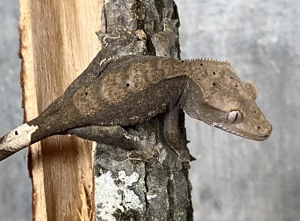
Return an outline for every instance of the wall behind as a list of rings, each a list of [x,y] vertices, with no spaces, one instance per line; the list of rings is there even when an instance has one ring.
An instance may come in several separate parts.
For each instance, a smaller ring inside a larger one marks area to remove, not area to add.
[[[19,15],[19,7],[18,0],[2,0],[0,3],[0,137],[23,122],[23,113],[21,100],[20,75],[20,60],[18,59],[19,39],[18,29]],[[31,220],[31,183],[28,175],[26,154],[28,150],[23,150],[6,160],[0,163],[0,221],[27,221]]]
[[[220,0],[192,0],[188,1],[176,0],[181,20],[180,37],[182,54],[183,58],[203,57],[230,61],[237,71],[242,79],[253,81],[258,90],[258,102],[269,121],[273,124],[273,133],[267,141],[261,142],[251,141],[232,135],[187,118],[187,126],[191,152],[199,159],[192,164],[191,177],[193,188],[193,198],[195,213],[195,220],[199,221],[283,221],[293,221],[300,220],[300,150],[298,140],[300,133],[300,98],[300,5],[298,0],[270,0],[262,1],[256,0],[250,1],[236,0],[232,1]]]

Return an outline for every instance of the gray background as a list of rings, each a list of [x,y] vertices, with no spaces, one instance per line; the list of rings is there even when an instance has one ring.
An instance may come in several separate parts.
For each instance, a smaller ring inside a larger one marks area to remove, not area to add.
[[[21,107],[21,91],[19,78],[20,72],[20,61],[18,57],[19,38],[18,31],[19,9],[18,0],[0,0],[0,137],[24,121],[23,120],[23,111]],[[11,158],[0,163],[0,221],[31,221],[31,183],[28,175],[27,164],[26,150],[23,150]]]
[[[203,57],[230,61],[237,71],[242,79],[254,81],[259,93],[257,102],[273,126],[272,136],[266,141],[262,142],[249,141],[210,127],[200,122],[187,118],[187,127],[191,152],[198,160],[192,163],[190,177],[193,187],[193,199],[196,221],[300,221],[300,150],[297,144],[300,126],[299,118],[300,112],[300,102],[297,96],[300,91],[300,3],[296,0],[254,0],[250,1],[240,0],[227,1],[223,0],[177,0],[181,21],[181,49],[183,58]],[[0,113],[0,136],[22,123],[21,92],[19,81],[20,62],[17,57],[18,49],[18,0],[1,0],[0,5]],[[26,160],[26,150],[7,160],[0,163],[0,221],[31,220],[31,186],[28,176]]]

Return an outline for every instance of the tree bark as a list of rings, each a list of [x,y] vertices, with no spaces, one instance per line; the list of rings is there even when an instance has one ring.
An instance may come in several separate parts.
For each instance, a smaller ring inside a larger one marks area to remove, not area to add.
[[[66,88],[86,67],[101,47],[94,32],[99,29],[100,23],[101,1],[95,0],[67,0],[63,1],[57,0],[46,1],[34,0],[20,0],[20,22],[19,26],[20,36],[20,56],[22,60],[21,78],[23,91],[23,104],[25,115],[25,121],[34,118],[50,104],[54,99],[62,94]],[[54,136],[30,147],[29,158],[28,164],[32,180],[33,214],[33,220],[49,220],[53,221],[70,220],[94,220],[93,179],[92,156],[91,146],[89,142],[72,137],[60,136]]]
[[[191,187],[188,178],[188,164],[181,170],[177,170],[176,166],[177,156],[167,145],[163,137],[163,116],[161,115],[144,124],[129,128],[128,132],[144,139],[151,140],[153,132],[157,143],[161,144],[159,156],[156,161],[147,162],[135,160],[125,160],[121,161],[117,158],[118,154],[121,150],[111,146],[99,144],[96,149],[94,166],[96,216],[98,221],[107,220],[111,221],[130,220],[138,221],[147,220],[174,220],[189,221],[193,220],[191,197]],[[116,28],[120,26],[137,35],[141,41],[145,41],[145,47],[141,46],[140,50],[134,51],[143,51],[144,53],[154,55],[155,51],[150,39],[156,33],[163,31],[163,9],[173,9],[172,19],[178,19],[177,9],[175,3],[170,0],[128,0],[124,1],[105,1],[104,11],[102,19],[102,31],[110,36],[116,34]],[[179,59],[179,44],[177,40],[176,54]],[[182,112],[181,118],[182,128],[184,124],[184,116]],[[176,34],[178,34],[178,30],[175,30]],[[145,36],[140,34],[145,32]]]

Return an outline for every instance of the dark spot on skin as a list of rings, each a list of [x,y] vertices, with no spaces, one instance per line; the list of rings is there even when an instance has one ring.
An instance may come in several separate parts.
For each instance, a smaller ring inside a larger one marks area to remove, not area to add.
[[[130,84],[128,83],[127,82],[126,87],[129,87]]]
[[[86,97],[88,94],[88,92],[85,92]]]
[[[259,131],[260,127],[260,126],[257,127]]]
[[[213,86],[216,86],[215,82],[214,84],[213,82]]]
[[[203,65],[201,62],[200,66],[204,66]]]
[[[233,77],[229,77],[232,79],[233,79]]]
[[[15,131],[15,135],[17,136],[18,135],[18,131]]]
[[[206,69],[205,71],[206,75],[208,72]]]
[[[235,85],[235,87],[238,87],[238,85]]]
[[[254,113],[257,113],[255,110]]]
[[[215,71],[214,73],[213,71],[213,75],[216,75]]]

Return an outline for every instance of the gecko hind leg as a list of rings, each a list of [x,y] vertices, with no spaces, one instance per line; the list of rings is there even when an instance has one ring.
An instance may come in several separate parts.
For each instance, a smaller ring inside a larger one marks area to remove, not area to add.
[[[119,126],[88,126],[82,127],[72,129],[65,132],[65,134],[69,134],[85,139],[117,147],[128,152],[125,153],[127,159],[134,160],[139,160],[150,161],[154,158],[158,156],[159,152],[159,145],[156,145],[155,135],[151,135],[148,140],[141,139],[128,133],[123,127]]]
[[[180,118],[181,118],[181,114],[184,114],[179,107],[178,103],[174,108],[165,113],[164,122],[164,136],[166,141],[171,148],[177,153],[178,157],[176,165],[180,170],[181,166],[181,163],[184,163],[189,162],[195,160],[195,159],[190,153],[188,149],[187,144],[188,143],[185,138],[185,129],[183,125],[181,125]]]
[[[177,43],[179,37],[177,33],[177,29],[176,26],[178,22],[178,19],[176,19],[172,20],[173,10],[173,8],[165,9],[167,8],[163,9],[163,30],[153,35],[151,39],[152,43],[155,48],[156,54],[156,56],[177,57],[178,52],[176,48],[176,41]]]

